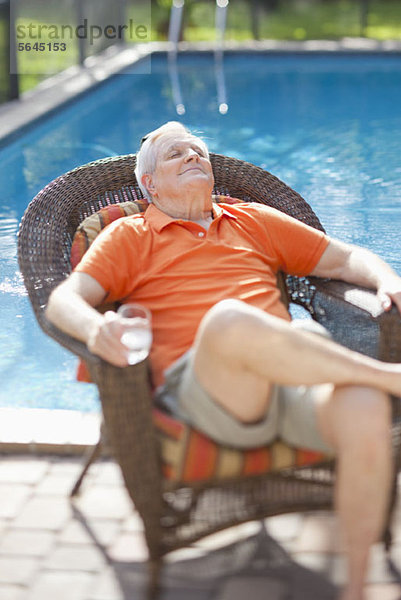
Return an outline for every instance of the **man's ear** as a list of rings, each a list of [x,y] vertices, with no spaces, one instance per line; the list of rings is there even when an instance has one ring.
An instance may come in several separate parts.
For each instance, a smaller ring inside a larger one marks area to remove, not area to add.
[[[151,195],[153,197],[155,193],[155,188],[152,175],[150,174],[144,174],[141,179],[141,182],[147,190]]]

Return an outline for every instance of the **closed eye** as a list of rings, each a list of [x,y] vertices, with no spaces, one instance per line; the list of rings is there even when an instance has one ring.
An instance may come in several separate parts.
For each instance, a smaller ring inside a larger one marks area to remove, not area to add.
[[[168,154],[168,158],[175,158],[181,156],[181,151],[176,150]]]
[[[204,157],[205,157],[205,155],[203,151],[198,147],[197,146],[193,146],[192,148],[199,156]]]

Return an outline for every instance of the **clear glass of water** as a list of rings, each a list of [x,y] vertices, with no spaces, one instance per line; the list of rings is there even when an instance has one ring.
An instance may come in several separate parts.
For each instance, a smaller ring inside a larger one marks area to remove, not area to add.
[[[133,303],[128,303],[120,306],[117,312],[123,318],[126,329],[121,338],[122,343],[127,347],[128,364],[132,365],[142,361],[148,356],[152,342],[151,315],[150,311],[145,307],[139,304]]]

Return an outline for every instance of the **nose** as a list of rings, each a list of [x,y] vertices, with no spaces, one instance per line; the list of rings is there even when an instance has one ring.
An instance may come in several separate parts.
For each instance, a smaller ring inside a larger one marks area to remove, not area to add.
[[[199,156],[197,152],[192,148],[188,148],[186,152],[185,158],[185,162],[188,162],[194,159],[197,161],[199,160]]]

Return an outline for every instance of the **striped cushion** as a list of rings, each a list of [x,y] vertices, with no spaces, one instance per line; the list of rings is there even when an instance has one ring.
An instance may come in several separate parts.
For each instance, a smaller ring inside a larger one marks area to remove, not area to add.
[[[149,203],[142,199],[141,201],[129,201],[121,203],[108,205],[94,214],[89,216],[80,224],[75,233],[71,249],[71,254],[70,259],[72,267],[75,268],[91,244],[102,229],[117,219],[144,211]]]
[[[329,457],[320,452],[293,448],[280,441],[275,442],[266,447],[248,449],[244,451],[219,445],[211,440],[202,433],[156,408],[153,411],[154,422],[161,445],[162,465],[164,477],[173,482],[199,482],[212,479],[223,479],[258,475],[271,471],[276,471],[294,466],[299,466],[315,464],[323,461]]]
[[[161,446],[161,458],[164,477],[171,482],[199,482],[216,478],[220,479],[263,474],[270,471],[276,471],[293,466],[299,466],[318,463],[328,458],[323,453],[289,447],[279,440],[266,447],[251,449],[244,451],[218,445],[200,432],[186,424],[157,409],[153,409],[154,422]],[[104,227],[119,218],[145,211],[148,204],[147,200],[137,200],[108,205],[84,220],[77,229],[73,241],[71,252],[71,264],[73,268],[77,265],[95,238]],[[85,363],[80,362],[77,375],[78,381],[91,381]],[[214,196],[213,201],[234,204],[241,201],[227,196]],[[113,307],[106,306],[100,310],[104,311]]]

